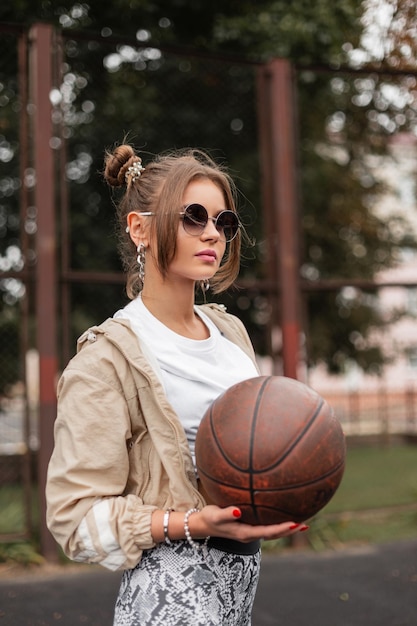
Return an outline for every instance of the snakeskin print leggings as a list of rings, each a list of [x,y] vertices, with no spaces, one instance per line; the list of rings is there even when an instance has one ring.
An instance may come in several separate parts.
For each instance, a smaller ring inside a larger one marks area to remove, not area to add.
[[[113,626],[250,626],[252,607],[258,582],[261,556],[260,551],[253,555],[242,555],[232,554],[210,547],[197,551],[185,541],[178,541],[169,546],[160,544],[151,550],[144,552],[141,560],[135,568],[124,572],[116,604]]]

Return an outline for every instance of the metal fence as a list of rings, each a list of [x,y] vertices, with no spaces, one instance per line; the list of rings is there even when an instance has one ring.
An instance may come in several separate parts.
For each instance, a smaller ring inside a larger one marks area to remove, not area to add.
[[[209,57],[175,49],[157,49],[143,43],[73,32],[59,33],[44,23],[25,30],[2,25],[0,76],[0,435],[0,541],[9,541],[31,536],[34,532],[32,485],[37,485],[41,521],[36,521],[44,554],[50,557],[56,549],[45,528],[43,490],[46,468],[52,446],[52,431],[55,414],[55,383],[60,371],[74,351],[76,337],[87,327],[104,319],[125,303],[123,277],[117,268],[112,205],[100,176],[104,148],[122,139],[125,133],[134,128],[134,141],[153,153],[174,147],[200,146],[225,159],[232,173],[246,172],[237,182],[245,201],[244,220],[256,233],[260,242],[241,277],[239,294],[228,297],[228,308],[245,319],[249,300],[256,303],[255,319],[251,320],[255,345],[262,347],[269,372],[300,376],[298,345],[302,327],[308,337],[309,318],[302,325],[299,311],[313,293],[334,293],[335,298],[346,285],[377,292],[384,285],[351,280],[307,281],[299,276],[300,249],[299,194],[296,118],[309,113],[297,107],[294,89],[301,72],[317,71],[311,68],[296,71],[288,62],[279,59],[266,64],[248,63],[243,59]],[[407,383],[393,394],[384,384],[369,396],[350,389],[336,393],[323,382],[323,393],[335,407],[349,434],[416,434],[416,387]],[[406,289],[416,288],[417,279],[394,283]],[[123,116],[119,116],[113,101],[123,98]],[[279,341],[273,341],[278,327]]]

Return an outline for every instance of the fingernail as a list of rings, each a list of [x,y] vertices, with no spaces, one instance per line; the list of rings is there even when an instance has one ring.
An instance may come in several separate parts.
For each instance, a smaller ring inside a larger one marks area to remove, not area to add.
[[[300,526],[300,523],[294,523],[296,524],[292,524],[289,528],[290,530],[294,530]]]
[[[303,532],[308,530],[309,528],[309,526],[307,525],[305,525],[300,528],[300,532]]]
[[[238,509],[234,509],[233,512],[233,516],[236,518],[240,518],[241,516],[241,511]]]

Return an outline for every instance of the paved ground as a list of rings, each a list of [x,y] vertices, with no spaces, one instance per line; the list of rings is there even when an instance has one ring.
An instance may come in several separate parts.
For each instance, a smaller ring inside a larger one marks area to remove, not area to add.
[[[322,554],[302,553],[298,552],[275,556],[264,554],[262,572],[253,617],[253,626],[417,626],[417,540],[376,547],[366,547]],[[61,569],[28,575],[3,572],[0,582],[0,626],[111,626],[114,601],[121,575],[87,566],[69,566],[63,574]]]

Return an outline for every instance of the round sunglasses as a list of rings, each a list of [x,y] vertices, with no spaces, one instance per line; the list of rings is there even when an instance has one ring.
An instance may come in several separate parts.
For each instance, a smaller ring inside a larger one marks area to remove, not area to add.
[[[203,205],[195,203],[186,206],[180,214],[182,218],[184,230],[189,234],[195,236],[201,235],[204,231],[210,219],[219,233],[222,240],[226,242],[232,241],[238,233],[240,226],[239,220],[237,214],[230,210],[223,210],[215,217],[209,217],[207,210]]]

